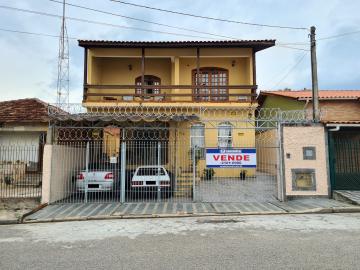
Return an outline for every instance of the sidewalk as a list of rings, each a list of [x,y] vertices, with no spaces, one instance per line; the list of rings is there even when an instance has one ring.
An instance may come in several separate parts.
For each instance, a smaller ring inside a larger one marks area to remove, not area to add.
[[[19,222],[24,214],[28,213],[39,205],[39,200],[37,199],[23,198],[14,198],[12,199],[0,199],[0,224],[14,224]]]
[[[71,204],[64,204],[50,205],[25,218],[24,223],[64,221],[99,219],[126,218],[146,218],[165,217],[198,216],[237,215],[260,215],[283,214],[317,213],[360,212],[360,207],[330,199],[299,199],[286,202],[257,202],[235,203],[188,203],[166,202],[123,203]]]

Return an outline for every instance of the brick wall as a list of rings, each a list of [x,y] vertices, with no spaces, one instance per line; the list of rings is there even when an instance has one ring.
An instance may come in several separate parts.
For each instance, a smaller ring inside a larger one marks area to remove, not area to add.
[[[360,121],[360,101],[351,101],[345,100],[343,101],[339,100],[335,101],[320,101],[320,108],[322,111],[322,122],[343,121]],[[313,104],[309,103],[306,108],[310,110]]]

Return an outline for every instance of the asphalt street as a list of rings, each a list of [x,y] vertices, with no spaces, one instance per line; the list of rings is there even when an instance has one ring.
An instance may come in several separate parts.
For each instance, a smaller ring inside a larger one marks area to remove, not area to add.
[[[109,220],[10,225],[0,226],[0,269],[169,269],[360,269],[360,214],[349,214],[272,215],[268,216],[258,216],[148,219]]]

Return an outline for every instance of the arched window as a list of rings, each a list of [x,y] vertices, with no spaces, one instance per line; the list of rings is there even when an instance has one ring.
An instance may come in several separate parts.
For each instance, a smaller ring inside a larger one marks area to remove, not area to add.
[[[143,95],[142,98],[142,99],[147,100],[159,100],[163,98],[160,96],[146,96],[148,93],[149,95],[156,94],[160,94],[160,89],[158,88],[148,88],[146,89],[136,88],[136,95]],[[159,85],[161,84],[161,80],[159,77],[151,75],[145,75],[144,78],[144,85],[146,86],[150,86],[155,85],[153,86]],[[135,79],[135,84],[137,85],[141,85],[142,77],[140,76]]]
[[[200,72],[198,76],[196,68],[193,70],[192,77],[193,84],[196,85],[196,84],[204,86],[217,86],[222,85],[220,86],[228,85],[228,70],[222,68],[212,67],[203,67],[205,68],[200,68]],[[224,101],[228,100],[228,88],[214,88],[210,89],[204,88],[200,88],[198,89],[194,89],[194,101]],[[196,96],[197,94],[201,94],[201,96]]]
[[[232,147],[232,140],[233,126],[228,122],[223,122],[218,125],[218,147],[225,148],[227,148]]]

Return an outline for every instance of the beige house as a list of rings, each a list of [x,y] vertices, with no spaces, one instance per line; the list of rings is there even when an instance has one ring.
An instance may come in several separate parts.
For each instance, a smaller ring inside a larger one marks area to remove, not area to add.
[[[306,126],[295,126],[291,123],[283,127],[284,174],[286,194],[290,196],[307,195],[330,195],[333,190],[360,190],[360,167],[358,161],[360,157],[359,145],[360,131],[360,90],[319,90],[319,103],[321,119],[319,124]],[[279,108],[285,111],[306,110],[310,121],[312,114],[312,94],[310,90],[293,91],[289,90],[282,91],[261,91],[258,97],[258,103],[263,108]],[[297,181],[296,174],[302,179]]]

